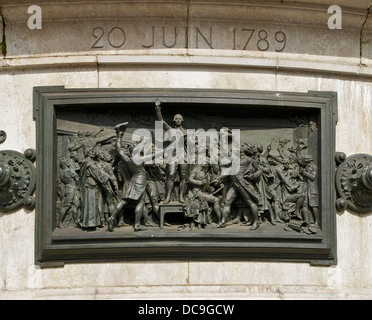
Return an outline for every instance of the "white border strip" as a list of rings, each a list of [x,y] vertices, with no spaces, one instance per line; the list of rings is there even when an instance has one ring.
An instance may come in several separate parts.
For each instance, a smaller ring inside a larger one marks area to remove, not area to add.
[[[246,51],[186,49],[161,49],[157,50],[131,50],[95,52],[94,51],[52,55],[48,54],[29,56],[17,56],[0,59],[0,70],[7,71],[11,70],[36,68],[41,69],[53,67],[85,67],[89,66],[94,67],[115,66],[119,69],[123,66],[133,65],[146,67],[153,66],[203,67],[226,68],[246,68],[265,69],[286,70],[306,72],[325,73],[332,73],[348,75],[372,77],[372,67],[367,65],[372,65],[372,60],[368,59],[334,57],[328,56],[319,56],[282,53],[281,54]]]

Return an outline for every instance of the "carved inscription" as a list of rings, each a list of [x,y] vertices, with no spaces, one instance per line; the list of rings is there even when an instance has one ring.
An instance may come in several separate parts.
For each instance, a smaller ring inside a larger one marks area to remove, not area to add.
[[[257,49],[261,51],[268,51],[271,45],[275,45],[275,52],[282,52],[286,48],[287,42],[287,37],[285,33],[281,31],[277,31],[274,35],[274,40],[269,37],[268,31],[264,30],[258,30],[253,29],[245,28],[238,30],[234,28],[233,31],[233,50],[241,50],[256,49],[250,44],[254,43]],[[245,35],[245,39],[244,42],[240,43],[237,40],[237,33],[239,32]],[[255,36],[257,36],[259,40],[254,41],[251,39]]]
[[[94,27],[92,34],[95,39],[95,41],[91,48],[97,48],[95,49],[104,48],[105,46],[105,42],[107,42],[107,45],[112,48],[118,49],[123,47],[126,41],[126,34],[124,30],[122,28],[118,27],[111,28],[107,33],[107,36],[105,36],[105,31],[104,29],[100,27],[96,27],[95,29]]]
[[[146,35],[141,37],[126,31],[125,27],[117,26],[105,29],[99,25],[92,30],[92,42],[91,49],[103,49],[154,48],[201,48],[220,49],[243,50],[253,50],[283,52],[287,46],[287,36],[285,32],[281,31],[271,31],[263,29],[245,28],[234,28],[227,30],[217,30],[212,27],[195,27],[191,28],[180,26],[153,26],[146,30]],[[127,41],[130,37],[134,39],[129,46]]]

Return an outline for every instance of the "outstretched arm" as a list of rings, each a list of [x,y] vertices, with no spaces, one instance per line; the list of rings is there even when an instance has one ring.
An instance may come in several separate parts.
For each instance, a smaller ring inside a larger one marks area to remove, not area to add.
[[[130,160],[128,156],[125,153],[121,147],[121,142],[123,134],[124,133],[119,132],[117,133],[116,148],[118,153],[124,161],[128,161]]]
[[[156,100],[155,103],[155,109],[156,117],[158,121],[162,121],[163,123],[163,129],[166,131],[172,128],[169,124],[164,121],[161,111],[161,102],[158,100]]]
[[[116,144],[116,148],[118,153],[122,158],[125,161],[127,161],[131,159],[126,155],[121,146],[122,137],[123,137],[127,127],[127,121],[126,123],[115,126],[116,133],[117,137]]]

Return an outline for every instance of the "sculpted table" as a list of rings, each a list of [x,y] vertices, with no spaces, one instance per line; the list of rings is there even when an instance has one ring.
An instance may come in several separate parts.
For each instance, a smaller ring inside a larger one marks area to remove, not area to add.
[[[164,223],[164,217],[166,213],[182,213],[183,211],[183,206],[181,203],[177,202],[171,202],[168,204],[160,204],[159,207],[160,225],[160,229],[163,229]]]

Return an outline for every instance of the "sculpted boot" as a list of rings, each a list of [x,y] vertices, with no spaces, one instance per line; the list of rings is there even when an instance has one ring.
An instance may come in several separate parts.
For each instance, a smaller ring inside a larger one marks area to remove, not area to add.
[[[251,208],[251,210],[253,218],[253,223],[251,227],[250,226],[250,230],[253,230],[251,231],[258,229],[260,224],[259,221],[258,210],[254,209],[256,208]]]
[[[108,227],[108,231],[113,232],[113,228],[114,220],[113,222],[114,218],[113,220],[114,217],[112,216],[108,219],[107,223]]]

